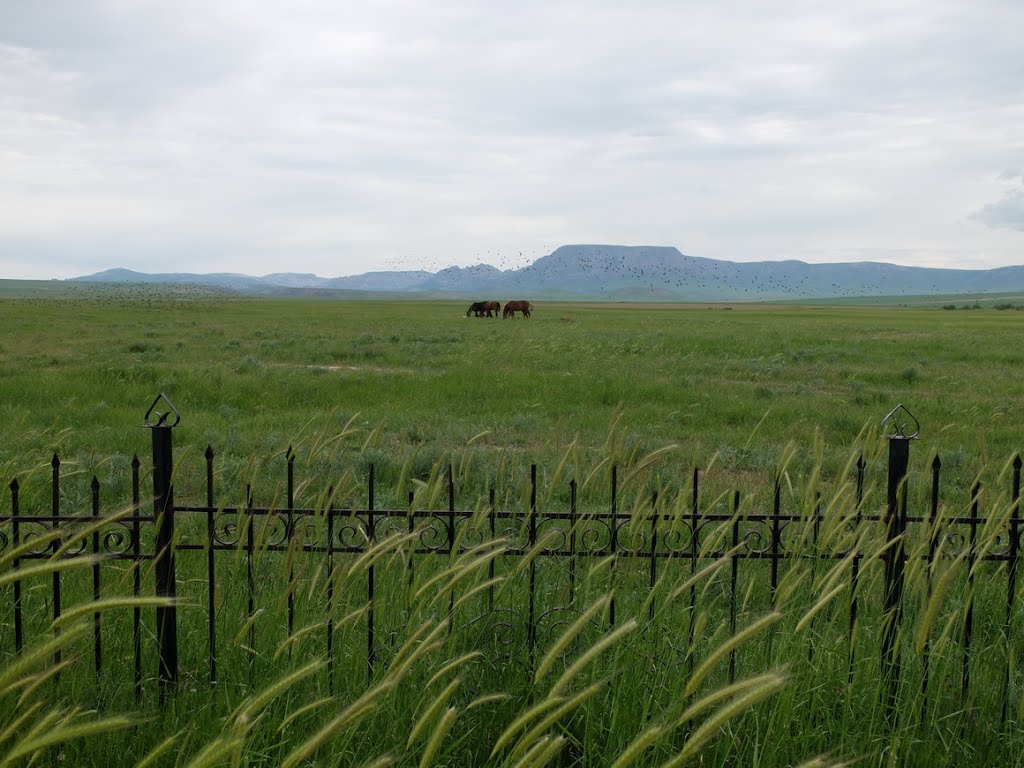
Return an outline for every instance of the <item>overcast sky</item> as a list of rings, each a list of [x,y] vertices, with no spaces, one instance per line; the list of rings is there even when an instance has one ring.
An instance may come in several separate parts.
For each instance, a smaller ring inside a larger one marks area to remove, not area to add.
[[[932,0],[651,2],[526,0],[510,3],[465,0],[113,1],[0,0],[0,278],[69,277],[118,266],[144,271],[312,272],[328,278],[380,269],[431,269],[485,262],[504,268],[523,266],[563,244],[671,245],[690,255],[732,260],[884,261],[902,264],[979,268],[1024,263],[1024,8],[1022,0]]]

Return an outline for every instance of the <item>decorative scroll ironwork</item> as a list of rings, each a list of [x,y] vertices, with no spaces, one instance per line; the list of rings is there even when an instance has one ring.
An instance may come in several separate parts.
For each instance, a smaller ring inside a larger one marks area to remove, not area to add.
[[[908,439],[914,439],[919,435],[920,424],[916,417],[902,404],[898,404],[883,419],[881,423],[883,429],[888,425],[894,432],[885,435],[889,438]]]
[[[584,556],[591,555],[595,556],[609,553],[611,549],[613,520],[606,518],[587,517],[582,516],[577,524],[576,553]]]
[[[536,527],[537,541],[542,553],[551,553],[568,551],[570,547],[570,537],[571,531],[568,520],[546,517],[542,517],[538,522]]]
[[[22,546],[28,545],[25,557],[49,557],[56,551],[60,550],[75,537],[76,529],[70,526],[83,522],[83,518],[72,516],[64,516],[57,519],[60,525],[57,529],[59,535],[55,537],[53,533],[54,529],[52,522],[30,521],[20,520],[20,537]],[[84,554],[87,549],[88,543],[84,537],[78,537],[71,545],[61,551],[61,557],[72,557]],[[32,541],[37,541],[33,546]]]
[[[970,545],[970,530],[966,527],[960,528],[958,524],[952,523],[947,527],[940,529],[938,533],[939,544],[936,555],[943,559],[954,559],[959,557],[967,551]]]
[[[233,547],[238,546],[243,529],[239,522],[239,510],[227,509],[216,513],[214,517],[214,526],[213,533],[215,546]]]
[[[658,545],[659,551],[677,557],[689,556],[693,548],[693,535],[691,523],[687,521],[677,521],[670,527],[659,530],[659,540]]]
[[[449,544],[449,525],[447,519],[434,515],[426,517],[417,517],[414,530],[421,548],[431,551],[447,551]]]
[[[330,545],[346,549],[356,549],[364,547],[368,543],[367,526],[366,522],[359,514],[342,517],[336,517],[334,524],[334,539]]]
[[[522,642],[526,632],[524,619],[521,612],[513,609],[496,607],[491,613],[491,639],[498,646],[509,650],[515,645]]]
[[[802,520],[782,520],[778,529],[778,544],[780,553],[786,556],[799,556],[812,553],[812,545],[810,524]]]
[[[566,606],[556,606],[541,612],[537,620],[537,639],[542,647],[549,644],[560,636],[569,627],[579,614],[579,610],[572,605]],[[597,620],[592,620],[590,625],[598,626]]]
[[[495,523],[495,536],[505,539],[507,548],[514,551],[526,551],[529,547],[529,518],[525,515],[521,517],[498,517]]]
[[[647,552],[650,548],[650,525],[649,520],[633,519],[619,526],[617,533],[617,541],[620,554],[625,555]]]
[[[489,523],[487,518],[478,516],[469,516],[464,515],[456,517],[456,525],[455,540],[463,551],[478,546],[491,539]]]
[[[382,540],[397,534],[404,534],[408,532],[408,516],[389,515],[385,515],[375,520],[375,535],[378,540]]]
[[[742,518],[739,523],[738,543],[742,548],[741,552],[749,556],[759,556],[768,554],[772,549],[774,534],[771,521],[766,519],[756,519]]]
[[[102,552],[108,555],[119,557],[131,554],[136,542],[133,527],[129,522],[121,521],[116,521],[101,529],[99,534]]]
[[[1015,550],[1012,531],[1012,524],[1008,522],[1000,526],[994,536],[989,536],[988,545],[983,556],[989,559],[1006,560],[1010,559]]]
[[[180,421],[180,413],[166,394],[161,392],[156,397],[144,416],[144,426],[148,428],[159,427],[176,427]],[[162,401],[169,410],[162,412],[155,410]]]
[[[289,535],[288,520],[282,513],[276,512],[271,514],[254,516],[253,520],[255,538],[258,548],[287,546]]]

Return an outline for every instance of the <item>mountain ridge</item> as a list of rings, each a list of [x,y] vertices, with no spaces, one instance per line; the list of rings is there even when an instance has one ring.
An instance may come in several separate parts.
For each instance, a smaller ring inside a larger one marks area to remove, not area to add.
[[[671,246],[630,246],[586,244],[562,246],[522,268],[503,270],[488,264],[448,267],[440,270],[374,271],[357,275],[328,278],[309,273],[275,273],[259,277],[235,273],[145,273],[117,268],[72,279],[79,282],[187,283],[218,286],[244,293],[300,293],[305,290],[369,291],[388,294],[468,295],[513,294],[526,296],[585,300],[674,301],[812,299],[864,296],[982,293],[1024,289],[1024,265],[982,270],[900,266],[883,262],[806,263],[799,260],[735,262],[688,255]]]

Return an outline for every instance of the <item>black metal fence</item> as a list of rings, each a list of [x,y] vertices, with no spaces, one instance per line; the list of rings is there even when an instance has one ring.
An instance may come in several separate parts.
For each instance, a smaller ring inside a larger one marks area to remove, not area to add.
[[[527,558],[525,608],[519,618],[531,667],[538,644],[538,563],[543,559],[566,569],[569,610],[574,606],[578,570],[584,561],[608,560],[611,569],[641,566],[649,591],[649,618],[655,617],[659,571],[670,561],[687,565],[691,574],[713,563],[729,575],[725,593],[730,631],[735,634],[741,563],[763,560],[773,601],[780,582],[780,565],[795,558],[828,561],[848,560],[848,674],[852,683],[856,649],[855,630],[865,593],[860,587],[864,564],[879,559],[884,566],[880,669],[892,706],[901,682],[906,643],[900,643],[907,567],[916,557],[923,562],[930,597],[937,562],[963,563],[968,584],[962,631],[962,696],[965,701],[971,685],[975,579],[979,562],[1001,563],[1005,569],[1005,613],[988,623],[1001,623],[1007,654],[1002,690],[1002,719],[1011,706],[1010,657],[1020,543],[1020,456],[1013,461],[1008,513],[1001,518],[999,533],[978,537],[993,521],[980,512],[981,484],[973,487],[968,516],[939,515],[941,463],[936,456],[931,465],[931,501],[924,515],[907,515],[907,484],[911,435],[898,428],[889,438],[886,507],[872,514],[864,509],[865,461],[859,460],[854,469],[852,502],[842,510],[784,511],[781,479],[775,480],[770,512],[741,512],[741,492],[710,509],[701,508],[701,471],[693,469],[688,508],[669,510],[654,490],[643,512],[621,510],[618,467],[609,467],[607,506],[599,510],[579,509],[576,480],[569,480],[567,507],[539,512],[537,466],[530,467],[529,508],[522,513],[499,509],[492,489],[485,509],[458,509],[453,471],[448,466],[446,509],[414,509],[412,493],[403,509],[377,509],[375,467],[369,465],[365,506],[337,508],[329,490],[321,507],[300,507],[295,504],[295,453],[286,454],[286,488],[283,503],[257,507],[248,488],[244,507],[218,506],[215,502],[215,452],[205,450],[206,498],[203,504],[179,504],[173,496],[173,431],[178,413],[156,414],[156,401],[145,419],[152,432],[153,513],[145,513],[140,491],[141,463],[136,456],[131,465],[132,506],[115,519],[101,513],[101,485],[92,478],[90,515],[63,513],[61,461],[53,456],[49,510],[25,512],[17,478],[10,483],[10,515],[0,515],[0,556],[11,546],[15,576],[25,561],[92,555],[92,600],[103,597],[103,561],[129,561],[133,594],[172,598],[155,610],[155,665],[161,701],[179,679],[176,552],[205,552],[205,574],[208,680],[216,685],[220,652],[216,615],[218,553],[233,551],[245,564],[249,648],[255,648],[256,581],[253,557],[281,551],[290,585],[298,555],[321,557],[330,576],[340,555],[364,555],[390,537],[401,538],[410,585],[418,558],[459,555],[490,541],[500,542],[502,557]],[[380,653],[375,611],[379,600],[376,567],[372,559],[366,571],[366,669],[372,676]],[[135,696],[143,691],[143,609],[135,606],[131,620]],[[39,607],[26,605],[21,579],[14,578],[12,600],[14,650],[21,653],[25,643],[24,614]],[[326,578],[326,658],[332,691],[336,656],[332,578]],[[96,611],[93,623],[93,661],[97,676],[104,675],[102,615]],[[62,614],[62,572],[54,571],[48,600],[54,621]],[[927,708],[931,637],[926,638],[920,656],[923,711]],[[822,527],[838,523],[849,535],[838,545],[818,546]],[[494,557],[482,595],[489,611],[496,611]],[[285,621],[288,638],[296,632],[295,594],[288,589]],[[690,618],[698,608],[697,588],[687,588]],[[143,564],[150,564],[155,584],[142,587]],[[730,651],[729,678],[736,677],[736,649]],[[614,597],[606,617],[611,626],[617,622]],[[693,620],[687,624],[687,645],[693,646]]]

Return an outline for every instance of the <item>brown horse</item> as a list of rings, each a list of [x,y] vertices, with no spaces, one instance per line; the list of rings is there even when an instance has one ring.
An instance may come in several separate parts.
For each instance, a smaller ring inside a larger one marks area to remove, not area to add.
[[[476,317],[496,317],[501,308],[500,302],[494,301],[487,301],[485,302],[476,302],[472,303],[466,313],[467,318],[472,312]]]
[[[503,314],[503,318],[514,317],[516,311],[520,311],[525,318],[529,318],[532,312],[533,306],[529,301],[510,301],[506,303]]]

